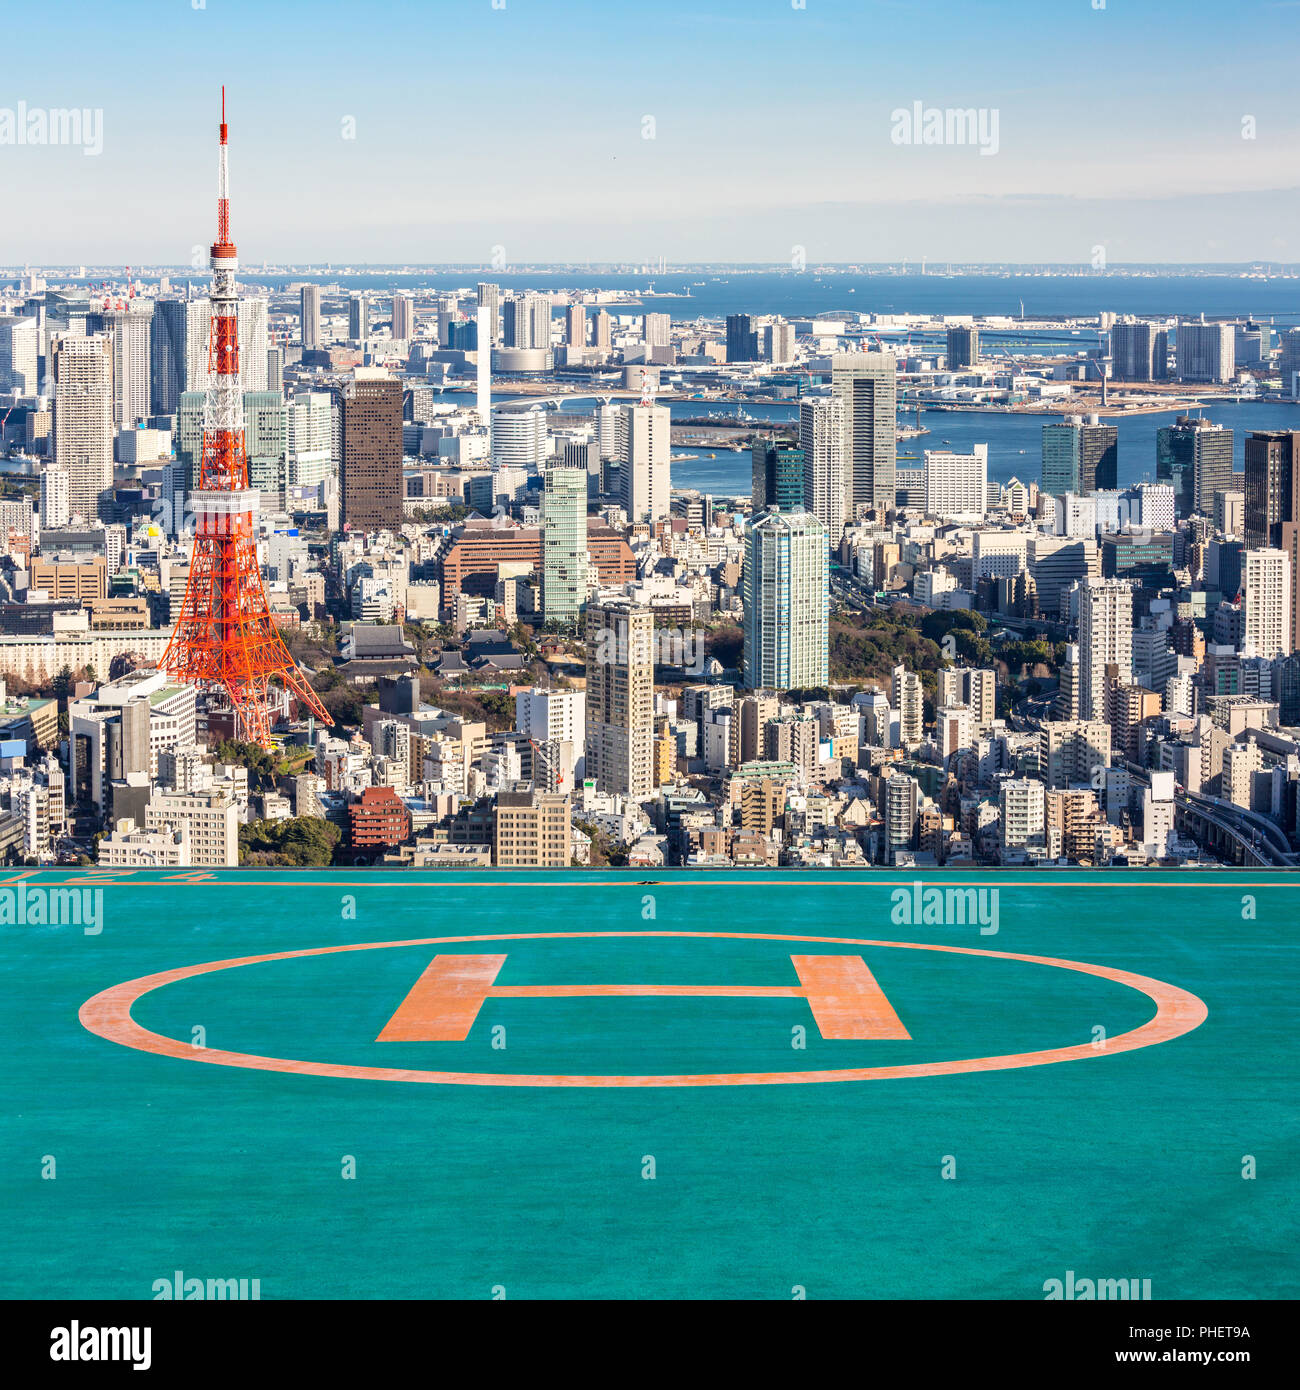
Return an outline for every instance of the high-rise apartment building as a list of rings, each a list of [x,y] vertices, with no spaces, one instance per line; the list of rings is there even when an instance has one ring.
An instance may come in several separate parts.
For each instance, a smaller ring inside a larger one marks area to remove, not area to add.
[[[318,285],[304,285],[300,292],[300,339],[304,350],[318,349],[322,344],[321,309],[321,291]]]
[[[348,303],[348,338],[355,341],[365,341],[370,335],[370,303],[368,295],[362,293],[350,295]]]
[[[114,422],[117,429],[128,429],[151,414],[151,332],[154,307],[151,301],[133,299],[127,307],[93,312],[87,316],[87,332],[91,335],[106,334],[112,338],[114,351]]]
[[[0,391],[17,393],[23,395],[35,395],[38,391],[38,320],[34,317],[0,315]]]
[[[668,516],[670,507],[670,440],[671,420],[669,407],[652,405],[630,405],[623,408],[620,423],[621,440],[620,469],[621,502],[631,523],[654,523]]]
[[[846,475],[846,514],[851,520],[864,510],[890,511],[895,505],[896,481],[896,358],[886,352],[835,355],[832,360],[832,398],[842,402]]]
[[[408,341],[415,337],[415,321],[414,300],[412,295],[398,292],[393,297],[391,321],[391,332],[394,339]]]
[[[1234,326],[1230,323],[1208,323],[1200,322],[1178,323],[1176,342],[1176,362],[1178,379],[1188,382],[1227,382],[1233,379],[1235,372],[1235,341]]]
[[[343,389],[340,482],[343,524],[353,530],[399,529],[402,521],[402,382],[383,368],[358,368]]]
[[[938,706],[968,706],[977,725],[991,723],[996,717],[996,672],[990,669],[953,667],[941,669],[938,674],[938,692],[936,702]]]
[[[499,284],[480,282],[477,286],[477,306],[489,308],[491,317],[491,337],[490,348],[502,345],[501,330],[501,293]]]
[[[653,690],[653,613],[650,607],[612,596],[587,605],[586,696],[586,776],[595,782],[597,789],[642,800],[653,794],[654,695]]]
[[[829,679],[828,613],[829,593],[829,558],[825,528],[812,512],[770,510],[754,520],[747,534],[743,579],[744,603],[743,680],[748,689],[790,690],[824,687]]]
[[[1080,713],[1083,720],[1104,720],[1108,714],[1107,683],[1107,666],[1115,666],[1118,680],[1126,684],[1132,679],[1133,590],[1128,583],[1111,579],[1091,579],[1080,589],[1079,641],[1081,672]]]
[[[588,570],[587,525],[588,474],[586,470],[554,462],[545,469],[542,505],[542,614],[545,621],[575,622],[586,599]]]
[[[643,339],[646,348],[670,346],[671,341],[671,316],[667,313],[656,312],[643,314]]]
[[[1148,322],[1115,323],[1110,330],[1110,344],[1112,360],[1112,378],[1117,381],[1154,381],[1167,379],[1168,373],[1168,332]]]
[[[114,344],[109,336],[98,335],[89,337],[59,337],[52,341],[54,392],[52,461],[67,472],[70,515],[89,523],[97,519],[112,521],[114,409]]]
[[[1290,556],[1283,549],[1248,549],[1243,554],[1244,655],[1271,659],[1291,655],[1292,645]]]
[[[826,532],[829,546],[838,550],[844,530],[846,485],[844,410],[843,400],[834,398],[811,398],[800,401],[799,428],[799,447],[803,469],[803,507],[818,517]]]
[[[587,346],[587,316],[585,306],[581,304],[573,304],[568,307],[565,314],[566,336],[566,344],[571,347],[581,348]]]
[[[892,670],[890,704],[898,715],[899,747],[911,747],[921,742],[923,734],[923,716],[924,712],[923,691],[919,675],[907,669],[902,663]]]

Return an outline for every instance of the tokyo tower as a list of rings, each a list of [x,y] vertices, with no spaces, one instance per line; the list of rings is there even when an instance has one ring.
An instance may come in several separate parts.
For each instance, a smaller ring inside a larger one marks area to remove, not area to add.
[[[212,275],[208,389],[206,395],[198,489],[188,495],[196,526],[189,576],[178,620],[160,664],[178,681],[200,685],[214,695],[228,699],[240,732],[249,741],[269,749],[271,720],[267,701],[272,679],[278,677],[290,694],[328,726],[331,718],[293,660],[271,618],[257,557],[256,521],[260,493],[249,486],[239,365],[237,270],[237,249],[230,239],[225,94],[223,86],[219,146],[217,238],[209,250]]]

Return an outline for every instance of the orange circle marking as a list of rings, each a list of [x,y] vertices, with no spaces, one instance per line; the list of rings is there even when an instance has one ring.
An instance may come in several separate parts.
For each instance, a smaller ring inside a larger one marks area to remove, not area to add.
[[[655,931],[651,932],[574,932],[447,936],[315,948],[230,959],[183,967],[123,982],[97,994],[80,1006],[79,1020],[91,1032],[124,1046],[178,1059],[266,1071],[368,1080],[513,1087],[645,1087],[786,1084],[884,1080],[1010,1069],[1094,1058],[1160,1044],[1196,1029],[1209,1014],[1201,998],[1168,983],[1112,967],[1053,958],[956,946],[821,936],[791,936],[751,933]],[[146,994],[180,980],[242,966],[319,955],[431,945],[577,938],[693,938],[802,942],[929,951],[1025,962],[1070,970],[1119,983],[1148,996],[1156,1004],[1156,1015],[1135,1029],[1107,1040],[1103,1050],[1086,1043],[1053,1049],[987,1057],[875,1067],[781,1072],[753,1072],[664,1075],[553,1075],[438,1071],[323,1063],[193,1047],[187,1043],[141,1028],[130,1015],[134,1003]]]

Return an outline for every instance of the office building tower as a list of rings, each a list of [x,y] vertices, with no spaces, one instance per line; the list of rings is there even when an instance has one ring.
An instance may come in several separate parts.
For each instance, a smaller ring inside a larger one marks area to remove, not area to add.
[[[1280,386],[1283,395],[1293,399],[1300,398],[1300,328],[1291,328],[1281,335],[1281,348],[1279,360]]]
[[[670,508],[670,412],[667,406],[631,405],[623,408],[621,417],[620,482],[622,505],[632,523],[653,523],[668,517]]]
[[[1077,417],[1043,427],[1042,452],[1042,491],[1056,497],[1069,493],[1087,496],[1099,490],[1114,490],[1117,486],[1117,427],[1102,425],[1094,415],[1087,421]]]
[[[817,516],[826,532],[830,549],[838,550],[844,531],[846,486],[844,404],[841,398],[812,398],[799,401],[799,447],[803,468],[803,507]]]
[[[1296,513],[1296,503],[1300,498],[1300,431],[1255,431],[1247,435],[1244,444],[1244,539],[1247,546],[1253,548],[1280,547],[1282,543],[1282,527],[1284,523],[1300,519]]]
[[[549,453],[546,413],[541,407],[535,406],[521,408],[500,406],[490,410],[491,428],[491,456],[494,469],[504,467],[524,470],[531,475],[538,474]]]
[[[1244,637],[1242,648],[1244,655],[1269,659],[1290,655],[1293,649],[1291,614],[1292,587],[1289,555],[1282,549],[1248,549],[1243,554],[1243,583]]]
[[[671,341],[671,316],[666,313],[645,313],[643,317],[643,340],[646,347],[668,347]]]
[[[1181,381],[1215,383],[1231,381],[1235,374],[1234,326],[1229,323],[1207,323],[1201,321],[1181,323],[1177,326],[1176,347],[1177,376]]]
[[[340,475],[342,518],[345,528],[357,531],[397,530],[402,522],[402,383],[385,369],[358,367],[353,370],[352,379],[344,386],[341,412],[342,440]]]
[[[127,306],[93,312],[87,316],[87,333],[93,335],[109,335],[113,341],[114,369],[114,421],[116,429],[129,429],[151,414],[151,329],[154,305],[149,301],[133,299]]]
[[[886,352],[835,355],[832,359],[832,398],[842,402],[846,480],[846,519],[853,520],[863,511],[874,510],[883,513],[895,507],[896,477],[896,359]]]
[[[270,346],[267,352],[267,390],[277,393],[283,393],[284,381],[285,349],[281,346]]]
[[[1153,324],[1144,322],[1115,323],[1110,330],[1110,343],[1112,362],[1112,379],[1119,381],[1159,381],[1168,377],[1168,332]]]
[[[545,468],[542,504],[542,614],[545,621],[571,622],[576,620],[586,599],[588,570],[587,521],[588,471],[556,462]]]
[[[979,365],[979,331],[974,325],[953,325],[946,330],[946,364],[949,371],[961,370]]]
[[[1081,672],[1080,713],[1083,720],[1105,720],[1109,711],[1107,666],[1113,666],[1121,683],[1131,682],[1132,667],[1133,590],[1128,583],[1113,579],[1091,579],[1080,588],[1079,643]]]
[[[361,342],[370,337],[370,305],[369,296],[363,293],[350,295],[348,303],[348,335],[351,340]]]
[[[327,392],[299,392],[291,399],[287,414],[288,482],[291,487],[318,487],[333,473],[332,436],[332,396]]]
[[[68,503],[71,516],[89,524],[96,520],[113,521],[114,345],[110,337],[98,335],[89,337],[59,337],[52,341],[53,376],[55,392],[52,439],[52,461],[68,474]]]
[[[12,392],[22,395],[35,395],[38,391],[38,322],[36,317],[22,317],[0,314],[0,392]]]
[[[976,444],[969,455],[933,450],[924,451],[924,509],[928,515],[951,521],[970,523],[983,522],[987,512],[987,467],[988,445]]]
[[[322,346],[321,309],[321,291],[319,286],[305,284],[300,291],[300,340],[304,350],[316,349]]]
[[[744,314],[734,314],[726,317],[726,359],[728,363],[751,362],[759,360],[757,334],[752,327],[751,316]]]
[[[781,690],[823,688],[829,681],[828,609],[829,599],[829,559],[825,529],[815,515],[802,509],[789,513],[772,509],[755,519],[747,534],[743,578],[744,608],[743,682],[749,689]]]
[[[804,505],[804,458],[801,450],[783,448],[769,440],[755,440],[751,450],[751,499],[754,516],[773,506],[788,511],[800,510]]]
[[[477,286],[477,304],[480,308],[485,307],[490,311],[491,335],[489,347],[497,347],[502,345],[501,328],[501,293],[499,284],[480,282]]]
[[[587,316],[585,306],[581,304],[575,304],[568,307],[565,314],[566,332],[566,342],[569,347],[582,348],[587,345]]]
[[[1198,514],[1209,517],[1213,514],[1215,492],[1236,490],[1233,479],[1240,480],[1233,470],[1233,431],[1196,417],[1179,416],[1174,425],[1157,429],[1157,479],[1174,487],[1177,511],[1180,518]]]
[[[158,300],[153,317],[151,358],[152,414],[177,414],[181,395],[187,391],[206,392],[211,384],[211,302],[207,298],[191,300]],[[239,378],[242,391],[263,391],[268,389],[268,302],[265,298],[243,299],[238,302],[237,314],[240,349]]]
[[[396,340],[409,341],[415,337],[415,316],[413,295],[405,293],[396,293],[393,298],[391,321],[391,336]]]
[[[653,610],[624,598],[607,598],[587,606],[586,693],[586,775],[600,791],[623,795],[639,802],[653,794],[654,693],[653,678]]]
[[[288,435],[288,409],[280,391],[244,392],[244,437],[249,485],[260,493],[262,513],[284,510],[286,498]]]

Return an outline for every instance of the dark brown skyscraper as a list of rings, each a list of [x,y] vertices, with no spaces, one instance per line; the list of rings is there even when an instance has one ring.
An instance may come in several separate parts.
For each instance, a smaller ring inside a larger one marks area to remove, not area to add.
[[[400,381],[382,368],[355,368],[352,381],[344,387],[342,409],[341,488],[343,525],[354,530],[396,529],[402,522],[402,466],[403,448],[402,415],[402,389]]]
[[[1300,432],[1278,431],[1254,431],[1246,437],[1244,448],[1244,529],[1247,548],[1282,547],[1282,525],[1296,520],[1295,505],[1300,499],[1296,470],[1300,465]]]

